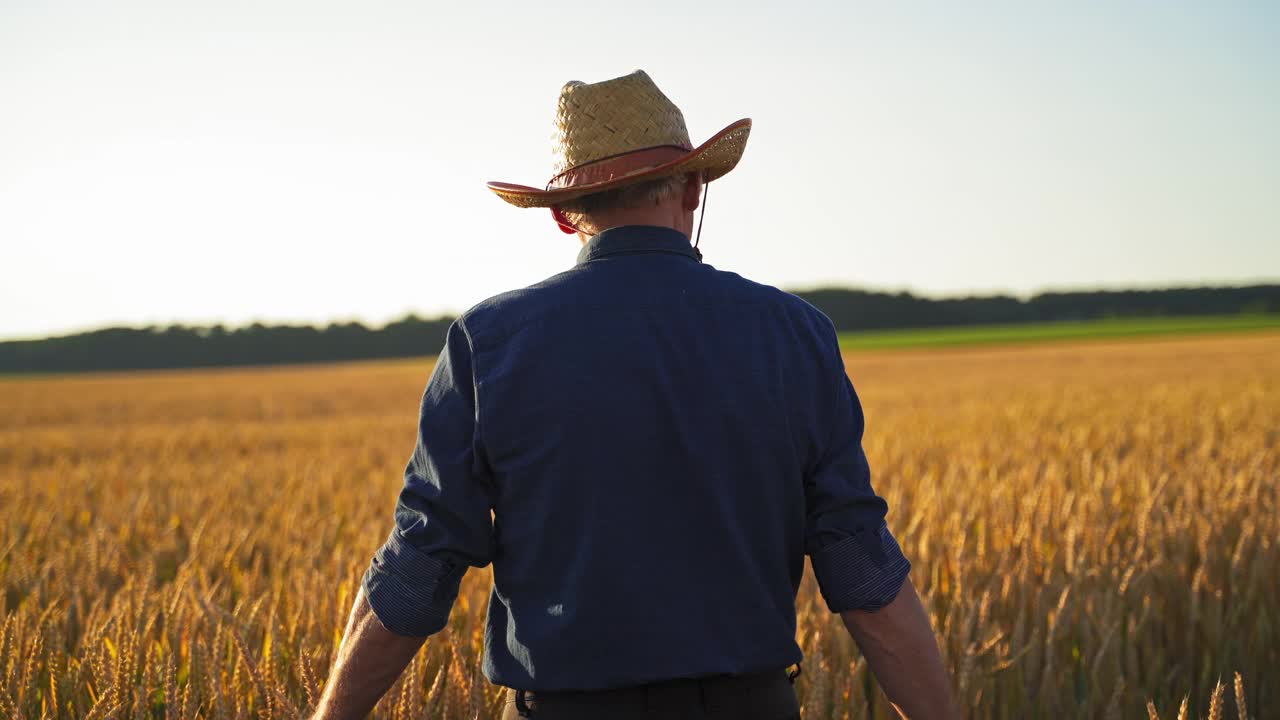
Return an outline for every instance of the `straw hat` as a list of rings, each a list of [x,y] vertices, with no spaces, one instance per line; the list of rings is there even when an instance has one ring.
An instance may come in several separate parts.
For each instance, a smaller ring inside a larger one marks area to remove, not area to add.
[[[549,207],[587,195],[647,181],[697,171],[707,183],[733,170],[743,153],[751,127],[751,119],[737,120],[695,148],[690,142],[682,113],[658,88],[645,72],[638,70],[629,75],[593,84],[571,81],[561,89],[553,137],[554,175],[544,189],[503,182],[487,182],[488,188],[508,203],[521,207]]]

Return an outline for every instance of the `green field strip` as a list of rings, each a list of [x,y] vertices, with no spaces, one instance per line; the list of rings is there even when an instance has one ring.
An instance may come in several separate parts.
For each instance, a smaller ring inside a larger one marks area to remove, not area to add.
[[[1115,339],[1280,329],[1280,313],[1219,316],[1199,316],[1107,319],[1057,322],[844,332],[839,335],[841,348],[845,350],[861,350],[1029,343],[1074,340]]]

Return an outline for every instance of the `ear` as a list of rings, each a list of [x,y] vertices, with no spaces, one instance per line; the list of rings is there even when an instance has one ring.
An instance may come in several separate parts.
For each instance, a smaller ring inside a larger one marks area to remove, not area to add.
[[[577,234],[578,231],[558,207],[554,206],[550,208],[554,219],[561,231],[567,234]]]
[[[682,192],[682,209],[687,212],[692,212],[698,208],[700,203],[700,197],[703,185],[701,178],[701,173],[689,173]]]

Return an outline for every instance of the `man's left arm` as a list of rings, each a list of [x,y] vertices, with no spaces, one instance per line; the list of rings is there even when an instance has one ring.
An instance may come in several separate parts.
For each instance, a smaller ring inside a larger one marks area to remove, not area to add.
[[[314,720],[342,720],[366,717],[397,679],[425,641],[426,637],[412,637],[399,635],[386,629],[377,618],[361,587],[354,602],[334,667],[315,715]]]
[[[394,683],[427,637],[445,627],[467,567],[483,567],[492,561],[496,548],[491,515],[495,489],[483,455],[470,337],[460,319],[452,324],[422,399],[416,448],[405,472],[405,481],[396,505],[395,522],[388,539],[374,555],[357,595],[333,669],[314,720],[365,717]]]
[[[813,571],[828,607],[840,615],[880,684],[900,713],[909,718],[959,718],[950,696],[950,684],[929,619],[910,580],[910,564],[885,522],[888,505],[872,488],[870,467],[861,443],[865,424],[861,403],[847,375],[833,327],[823,334],[829,346],[824,370],[831,390],[820,395],[816,427],[830,432],[806,478],[806,551],[810,554]]]

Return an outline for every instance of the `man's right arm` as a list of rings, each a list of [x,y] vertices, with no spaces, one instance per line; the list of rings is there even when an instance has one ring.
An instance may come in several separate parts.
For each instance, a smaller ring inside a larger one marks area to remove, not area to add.
[[[904,717],[912,719],[949,719],[961,717],[952,702],[948,679],[929,619],[909,577],[893,601],[876,611],[848,610],[839,614],[889,699]]]

